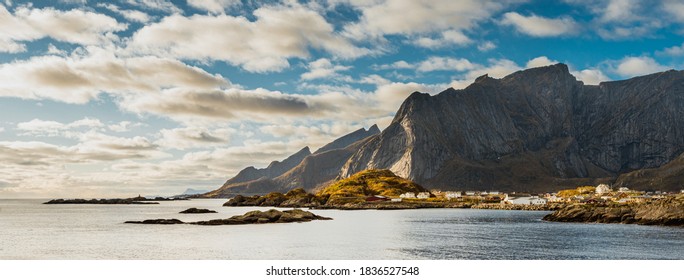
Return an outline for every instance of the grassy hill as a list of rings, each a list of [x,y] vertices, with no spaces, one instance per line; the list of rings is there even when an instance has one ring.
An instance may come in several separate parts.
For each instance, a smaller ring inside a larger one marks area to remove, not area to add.
[[[359,172],[345,179],[340,180],[331,184],[320,191],[316,195],[320,197],[326,197],[329,203],[340,199],[361,198],[374,195],[379,195],[391,197],[396,197],[407,192],[426,192],[427,190],[414,182],[400,177],[388,170],[380,170],[372,169]]]

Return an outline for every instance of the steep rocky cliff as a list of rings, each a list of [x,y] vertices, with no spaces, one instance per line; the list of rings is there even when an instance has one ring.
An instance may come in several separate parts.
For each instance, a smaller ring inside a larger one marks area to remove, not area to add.
[[[357,151],[366,138],[380,133],[378,126],[374,125],[367,130],[363,128],[343,136],[317,150],[312,155],[307,147],[282,162],[274,162],[265,169],[246,168],[230,179],[220,188],[204,195],[206,197],[230,197],[236,194],[245,194],[250,195],[274,192],[285,192],[297,188],[303,188],[310,191],[325,185],[335,179],[343,166],[353,153]]]
[[[596,86],[587,86],[575,79],[564,63],[516,72],[501,79],[494,79],[484,75],[464,90],[448,89],[434,96],[416,92],[409,96],[401,106],[390,126],[377,136],[371,137],[347,162],[340,173],[343,178],[365,169],[390,169],[398,175],[415,181],[425,186],[447,189],[490,189],[528,191],[556,190],[560,187],[601,182],[613,182],[619,175],[645,168],[659,168],[684,152],[684,71],[668,71],[622,81],[606,82]],[[661,185],[659,189],[679,189],[681,185]],[[633,188],[645,188],[642,184]]]

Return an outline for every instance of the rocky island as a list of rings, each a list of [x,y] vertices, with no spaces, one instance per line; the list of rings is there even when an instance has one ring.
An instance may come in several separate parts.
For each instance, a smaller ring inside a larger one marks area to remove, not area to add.
[[[103,199],[55,199],[48,201],[42,204],[159,204],[158,201],[166,201],[187,200],[187,198],[165,198],[163,197],[149,198],[138,196],[139,197],[127,198]]]
[[[193,207],[180,212],[178,213],[183,214],[198,214],[213,213],[217,213],[217,212],[212,210],[206,209],[201,209],[195,208]]]
[[[593,204],[577,204],[569,205],[551,214],[545,216],[543,220],[547,221],[562,222],[601,223],[613,223],[632,224],[651,225],[674,226],[684,226],[684,195],[679,195],[675,197],[670,197],[647,203],[620,204],[616,203],[595,205]]]
[[[227,219],[216,219],[212,220],[187,223],[188,224],[203,225],[231,225],[254,224],[279,223],[308,222],[314,220],[331,220],[331,218],[316,215],[310,212],[299,209],[281,211],[274,209],[266,211],[250,211],[243,215],[239,215],[233,216]],[[178,219],[149,219],[151,220],[137,221],[127,221],[124,223],[138,224],[187,224]]]

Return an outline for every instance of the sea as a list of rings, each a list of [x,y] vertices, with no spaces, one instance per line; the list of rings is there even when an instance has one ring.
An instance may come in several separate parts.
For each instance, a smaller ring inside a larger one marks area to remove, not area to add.
[[[533,259],[551,260],[558,259],[684,259],[684,228],[640,225],[560,223],[542,221],[542,217],[551,212],[465,209],[368,210],[310,210],[314,213],[334,219],[288,224],[226,225],[221,226],[124,224],[130,220],[176,218],[186,222],[226,218],[253,210],[267,210],[262,207],[221,207],[226,199],[203,199],[180,201],[164,201],[157,205],[128,205],[42,204],[45,200],[16,200],[0,199],[0,259],[8,260],[101,260],[232,260],[319,260],[406,259],[448,260]],[[219,212],[215,214],[178,214],[189,207],[206,208]]]

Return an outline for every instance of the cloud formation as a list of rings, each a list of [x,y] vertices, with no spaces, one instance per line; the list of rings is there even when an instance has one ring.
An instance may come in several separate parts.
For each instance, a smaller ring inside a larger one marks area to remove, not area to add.
[[[36,40],[47,37],[63,42],[86,45],[100,44],[118,39],[114,32],[125,30],[127,25],[119,23],[113,18],[105,15],[83,10],[75,9],[64,11],[48,8],[39,9],[28,6],[18,6],[12,14],[5,6],[0,5],[0,52],[16,53],[25,51],[26,47],[23,42]]]
[[[571,17],[549,18],[542,17],[533,14],[529,16],[525,16],[515,12],[508,12],[503,15],[503,18],[500,23],[504,25],[513,26],[519,32],[536,37],[548,37],[577,34],[579,30],[579,26]]]
[[[163,54],[175,58],[199,60],[217,60],[227,62],[252,72],[277,72],[289,67],[289,58],[308,58],[310,49],[326,51],[334,56],[344,58],[354,58],[368,54],[369,50],[357,47],[348,40],[335,32],[333,26],[321,15],[297,4],[283,6],[264,6],[254,11],[255,20],[251,21],[244,17],[235,17],[223,14],[219,15],[195,15],[187,17],[178,14],[166,17],[159,22],[143,27],[134,34],[129,46],[132,52]]]

